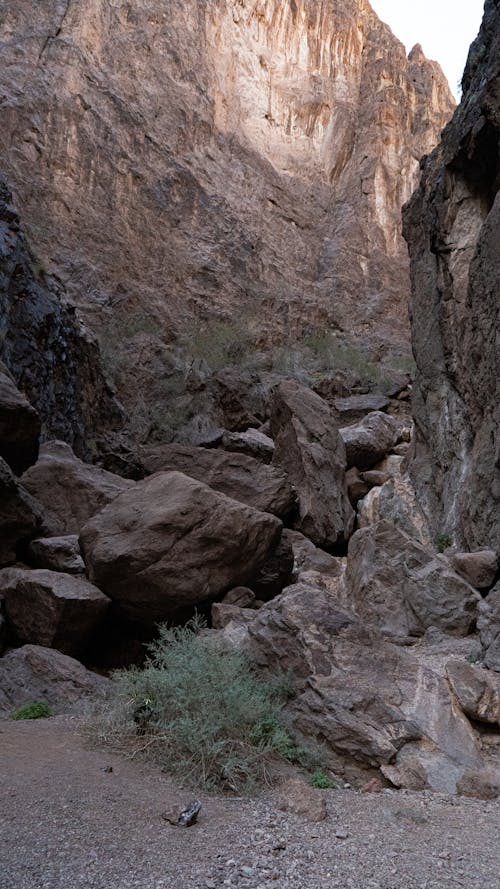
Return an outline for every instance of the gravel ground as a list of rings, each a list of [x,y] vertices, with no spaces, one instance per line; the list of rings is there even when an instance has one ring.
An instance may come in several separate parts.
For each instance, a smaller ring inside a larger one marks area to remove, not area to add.
[[[276,791],[267,792],[255,800],[200,797],[203,804],[198,825],[185,829],[170,826],[160,815],[177,803],[188,803],[192,797],[155,769],[107,752],[86,749],[71,718],[0,723],[0,889],[195,889],[216,889],[227,886],[243,889],[334,889],[500,889],[500,803],[402,791],[363,794],[352,790],[323,791],[327,804],[328,818],[318,825],[282,812]]]

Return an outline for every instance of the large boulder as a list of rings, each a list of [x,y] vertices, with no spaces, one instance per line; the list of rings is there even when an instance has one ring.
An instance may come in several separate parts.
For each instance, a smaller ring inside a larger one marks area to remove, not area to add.
[[[264,563],[279,542],[282,526],[280,519],[238,502],[179,472],[163,472],[137,483],[133,489],[124,492],[85,525],[81,532],[80,543],[91,579],[115,601],[130,618],[146,623],[167,619],[180,610],[224,593],[232,587],[247,583]]]
[[[39,538],[30,542],[28,549],[30,564],[37,568],[43,568],[68,574],[85,574],[85,566],[79,549],[78,535],[67,535],[67,536]]]
[[[9,625],[22,642],[56,648],[66,654],[75,654],[82,650],[101,621],[110,603],[108,598],[86,579],[44,569],[31,570],[18,568],[8,568],[0,571],[0,594],[4,597],[6,614]]]
[[[400,636],[421,636],[428,627],[436,627],[453,635],[467,635],[476,621],[480,596],[464,579],[452,571],[446,559],[426,548],[388,522],[382,521],[374,525],[356,532],[349,544],[346,583],[348,595],[353,609],[361,619],[387,632]]]
[[[16,548],[38,534],[42,529],[44,521],[44,513],[40,505],[21,485],[6,462],[0,456],[0,567],[11,564],[17,560]]]
[[[471,719],[500,726],[500,676],[489,670],[464,662],[448,662],[446,669],[448,680],[462,710]]]
[[[451,563],[454,570],[462,576],[473,586],[478,589],[486,589],[492,586],[498,573],[499,563],[498,557],[495,551],[489,550],[482,550],[473,552],[456,552],[451,557]]]
[[[493,670],[500,672],[500,583],[499,581],[484,600],[480,603],[479,610],[479,616],[477,624],[483,649],[483,659],[486,666]]]
[[[348,468],[355,467],[361,470],[368,470],[372,468],[387,455],[392,448],[401,440],[405,425],[395,418],[380,411],[373,411],[357,423],[340,429],[340,434],[345,445]]]
[[[42,445],[37,463],[25,472],[22,478],[22,483],[29,492],[39,500],[54,519],[57,533],[64,535],[77,534],[88,519],[114,499],[118,494],[132,486],[134,482],[85,463],[75,456],[70,446],[60,441],[52,441]]]
[[[202,482],[231,498],[264,512],[269,512],[280,517],[288,516],[295,504],[295,494],[284,473],[279,467],[265,465],[244,454],[229,453],[223,450],[216,450],[178,445],[161,445],[156,448],[142,449],[141,454],[142,462],[147,472],[154,473],[160,471],[178,471]]]
[[[41,425],[38,413],[31,405],[25,396],[19,391],[5,365],[0,362],[0,455],[16,473],[20,474],[37,460]]]
[[[267,435],[256,429],[249,429],[243,432],[225,432],[222,439],[222,446],[225,450],[238,453],[244,453],[264,463],[270,463],[274,455],[275,448],[273,440]]]
[[[274,463],[284,468],[298,495],[299,501],[299,516],[295,527],[317,545],[330,550],[346,543],[352,532],[354,521],[354,514],[348,498],[345,476],[346,465],[345,448],[338,432],[333,413],[328,404],[315,393],[295,381],[283,381],[276,387],[271,407],[271,429],[275,445]]]
[[[34,645],[25,645],[20,648],[12,650],[0,659],[0,711],[6,715],[19,706],[38,700],[47,701],[53,713],[70,712],[81,712],[82,700],[93,698],[105,694],[110,681],[88,670],[76,660],[56,650]]]

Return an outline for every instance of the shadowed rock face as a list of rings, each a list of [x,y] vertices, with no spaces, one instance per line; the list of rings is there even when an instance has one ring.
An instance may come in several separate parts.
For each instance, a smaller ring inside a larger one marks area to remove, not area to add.
[[[410,248],[412,284],[412,338],[418,369],[413,405],[416,427],[415,443],[411,471],[418,494],[430,517],[436,533],[445,533],[464,549],[497,548],[500,532],[500,379],[498,329],[500,298],[500,247],[499,243],[500,205],[498,195],[500,164],[500,11],[497,0],[487,0],[482,28],[470,50],[463,82],[463,99],[435,152],[426,161],[419,187],[405,211],[405,234]]]
[[[233,316],[237,309],[271,336],[286,326],[293,335],[328,324],[399,344],[407,340],[407,259],[400,232],[399,209],[413,189],[420,156],[431,149],[453,109],[453,100],[439,66],[426,60],[418,46],[407,58],[403,47],[363,0],[188,0],[170,3],[91,0],[3,0],[0,27],[2,45],[0,151],[20,205],[30,224],[30,236],[48,271],[58,272],[71,296],[97,328],[103,319],[134,313],[156,316],[161,337],[192,323],[193,317]]]

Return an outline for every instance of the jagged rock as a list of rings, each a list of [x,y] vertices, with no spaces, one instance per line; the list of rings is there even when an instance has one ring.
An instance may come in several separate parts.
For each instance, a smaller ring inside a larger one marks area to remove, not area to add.
[[[26,397],[19,391],[6,367],[0,361],[0,455],[17,474],[21,473],[37,460],[41,425],[37,411],[32,407]]]
[[[356,507],[357,503],[368,494],[371,486],[364,480],[360,472],[354,467],[353,467],[347,471],[346,476],[349,500],[352,506]]]
[[[31,541],[28,549],[32,564],[37,568],[43,568],[68,574],[85,574],[85,566],[80,551],[77,534],[61,537],[53,537],[41,538]]]
[[[225,495],[264,512],[270,512],[280,517],[288,516],[295,504],[295,495],[284,473],[279,467],[263,465],[254,459],[244,454],[233,454],[224,451],[175,445],[162,445],[155,448],[141,448],[141,461],[148,472],[169,471],[179,471],[206,484]]]
[[[180,610],[222,594],[236,585],[247,583],[263,564],[279,542],[282,526],[278,518],[237,502],[178,472],[163,472],[137,483],[119,496],[85,525],[81,532],[80,543],[90,578],[114,600],[129,617],[144,623],[165,620]]]
[[[200,447],[216,447],[221,444],[224,431],[224,429],[217,425],[211,416],[204,414],[198,414],[193,417],[175,433],[174,441],[181,445]]]
[[[375,469],[366,471],[360,474],[361,478],[370,488],[376,486],[381,486],[385,484],[390,478],[389,474],[390,473]]]
[[[228,451],[244,453],[252,457],[265,463],[270,463],[273,457],[275,448],[273,440],[268,436],[261,432],[255,429],[250,429],[239,433],[224,433],[222,441],[223,448]]]
[[[262,378],[259,374],[231,367],[223,369],[215,375],[211,383],[219,409],[222,415],[222,423],[226,429],[236,433],[243,433],[251,427],[259,427],[268,417],[269,386],[264,383]]]
[[[342,559],[332,556],[314,545],[309,539],[299,532],[288,529],[285,529],[283,533],[283,539],[290,541],[294,556],[294,570],[300,573],[302,572],[313,571],[325,574],[329,574],[336,577],[342,573]]]
[[[423,634],[428,627],[434,626],[454,635],[467,635],[476,621],[480,595],[449,567],[447,560],[426,548],[388,522],[382,521],[374,525],[356,532],[349,543],[346,579],[346,585],[351,605],[360,619],[377,626],[389,633],[401,636]]]
[[[483,659],[486,666],[493,670],[500,672],[500,583],[497,583],[484,600],[480,602],[479,611],[479,615],[477,626],[483,648]]]
[[[58,533],[62,535],[77,534],[88,519],[110,502],[120,493],[135,483],[130,480],[122,478],[90,464],[86,464],[76,457],[69,445],[60,441],[52,441],[42,445],[38,462],[23,474],[22,482],[25,487],[45,508],[55,521]]]
[[[489,550],[482,550],[482,551],[459,553],[454,553],[451,557],[451,564],[454,570],[466,579],[469,584],[478,589],[486,589],[492,586],[498,571],[499,565],[497,554],[493,551]]]
[[[368,413],[376,411],[384,411],[390,404],[390,400],[386,395],[368,393],[363,395],[354,395],[344,398],[338,398],[333,401],[333,406],[338,418],[339,425],[341,426],[358,420]]]
[[[345,477],[345,449],[337,429],[331,408],[317,395],[294,381],[286,381],[279,384],[274,393],[271,409],[271,428],[275,446],[274,463],[284,468],[297,493],[299,500],[299,516],[295,527],[312,540],[316,545],[331,549],[346,542],[351,534],[354,522],[354,513],[348,499]]]
[[[345,445],[348,468],[355,467],[360,470],[367,470],[372,468],[387,455],[390,450],[397,444],[401,437],[403,427],[401,422],[390,416],[379,411],[374,411],[355,424],[340,429],[340,434]]]
[[[11,564],[16,561],[16,548],[41,532],[44,522],[44,514],[41,506],[21,485],[5,461],[0,456],[0,566]]]
[[[462,662],[452,662],[447,664],[446,671],[449,682],[463,712],[472,719],[487,723],[492,723],[500,726],[500,676],[488,670]]]
[[[411,260],[412,294],[412,339],[417,368],[412,400],[416,431],[410,470],[419,498],[433,526],[433,534],[447,534],[459,549],[496,548],[500,537],[500,469],[499,456],[500,424],[498,318],[500,295],[500,252],[499,247],[500,203],[498,199],[498,162],[500,139],[499,61],[500,57],[500,12],[496,0],[486,0],[482,27],[470,50],[463,78],[462,100],[435,151],[424,162],[420,186],[405,209],[404,227]]]
[[[320,791],[309,784],[302,778],[291,778],[282,785],[279,790],[280,808],[292,814],[304,818],[307,822],[317,823],[325,820],[327,813],[326,803]]]
[[[228,591],[223,598],[222,604],[236,606],[240,608],[245,608],[252,607],[255,601],[255,595],[253,591],[246,587],[240,587],[236,587]]]
[[[425,546],[431,547],[431,538],[428,523],[425,515],[417,500],[414,489],[409,476],[394,472],[391,478],[380,487],[373,487],[358,505],[358,527],[363,528],[384,520],[389,522]]]
[[[256,573],[251,582],[252,588],[257,598],[261,601],[267,601],[277,595],[291,582],[294,565],[294,555],[291,543],[283,534],[279,543]]]
[[[101,621],[110,603],[108,598],[86,579],[44,569],[34,569],[6,568],[0,572],[0,589],[5,601],[5,609],[8,622],[18,638],[23,642],[55,648],[67,654],[75,654],[82,650]]]
[[[253,619],[253,612],[246,608],[223,603],[213,603],[211,610],[211,621],[213,629],[224,629],[230,622],[235,621],[241,625]]]
[[[53,713],[66,712],[81,712],[81,700],[101,696],[108,688],[109,680],[88,670],[76,660],[56,650],[34,645],[25,645],[20,648],[12,650],[0,659],[0,711],[7,713],[18,707],[36,700],[47,701]]]

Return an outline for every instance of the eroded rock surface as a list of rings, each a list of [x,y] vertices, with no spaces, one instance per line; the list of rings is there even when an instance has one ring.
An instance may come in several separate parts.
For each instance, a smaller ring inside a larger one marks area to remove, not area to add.
[[[0,455],[16,473],[20,474],[36,461],[38,455],[40,432],[41,426],[39,417],[36,411],[16,386],[6,367],[0,361]]]
[[[41,504],[37,502],[19,482],[6,462],[0,456],[0,566],[10,564],[16,561],[18,546],[28,541],[39,534],[43,527],[45,517]]]

